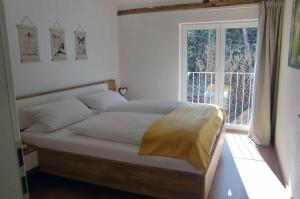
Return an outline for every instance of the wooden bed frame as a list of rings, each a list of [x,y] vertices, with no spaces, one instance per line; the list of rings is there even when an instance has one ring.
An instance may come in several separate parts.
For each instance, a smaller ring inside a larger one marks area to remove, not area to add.
[[[154,167],[134,164],[124,162],[98,158],[70,153],[42,148],[37,147],[38,153],[39,165],[38,170],[47,173],[71,179],[126,191],[150,196],[158,198],[181,199],[185,198],[194,199],[207,199],[209,192],[222,150],[222,148],[224,141],[223,125],[213,147],[209,168],[205,174],[197,174]],[[19,100],[67,90],[105,83],[108,83],[108,89],[112,90],[116,90],[115,80],[108,80],[89,84],[51,91],[17,98]]]

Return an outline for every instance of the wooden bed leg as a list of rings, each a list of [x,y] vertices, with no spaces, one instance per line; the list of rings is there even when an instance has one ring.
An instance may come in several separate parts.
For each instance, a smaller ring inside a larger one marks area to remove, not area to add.
[[[223,145],[225,138],[225,134],[223,131],[220,136],[218,144],[215,150],[214,155],[210,163],[210,166],[205,176],[204,199],[207,199],[209,195],[210,189],[212,185],[216,169],[218,165],[219,160],[221,156]]]

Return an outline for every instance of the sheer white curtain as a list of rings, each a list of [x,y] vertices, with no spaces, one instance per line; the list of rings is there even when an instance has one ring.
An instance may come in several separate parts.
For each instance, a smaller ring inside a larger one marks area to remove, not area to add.
[[[259,4],[260,13],[259,20],[259,36],[256,75],[255,91],[253,109],[253,118],[251,127],[250,136],[257,144],[268,146],[272,143],[273,135],[275,131],[276,112],[279,68],[280,64],[280,56],[282,35],[282,31],[284,0],[269,0],[263,1]]]

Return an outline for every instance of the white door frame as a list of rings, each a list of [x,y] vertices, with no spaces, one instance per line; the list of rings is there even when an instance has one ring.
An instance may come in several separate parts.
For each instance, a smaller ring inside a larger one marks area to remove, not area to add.
[[[0,0],[0,111],[0,137],[0,157],[2,157],[0,168],[0,198],[28,198],[26,181],[24,167],[22,163],[21,141],[20,140],[17,116],[15,104],[15,100],[12,81],[12,75],[10,67],[10,59],[8,49],[8,41],[6,29],[6,25],[3,0]]]

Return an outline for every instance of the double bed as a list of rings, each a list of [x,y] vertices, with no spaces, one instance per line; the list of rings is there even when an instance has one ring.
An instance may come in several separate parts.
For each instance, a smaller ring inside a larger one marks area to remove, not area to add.
[[[148,100],[138,100],[129,102],[120,106],[116,106],[108,112],[93,115],[83,122],[87,128],[94,124],[88,122],[94,120],[103,121],[102,124],[97,124],[96,128],[107,128],[106,131],[112,126],[111,131],[120,132],[123,128],[124,134],[103,134],[101,138],[96,139],[93,135],[87,136],[75,133],[69,129],[79,124],[73,124],[67,127],[56,130],[50,133],[43,133],[36,131],[27,131],[22,133],[22,141],[38,148],[39,169],[40,171],[59,176],[103,186],[146,195],[159,198],[207,198],[209,191],[221,152],[224,140],[223,129],[223,124],[217,133],[210,154],[209,166],[205,172],[201,172],[185,160],[170,157],[149,155],[150,156],[138,155],[139,148],[143,133],[149,124],[166,114],[170,112],[180,104],[177,102],[168,102]],[[21,130],[32,126],[33,122],[29,117],[24,110],[28,107],[47,103],[58,99],[65,96],[78,96],[98,91],[101,89],[116,90],[115,80],[108,80],[80,86],[52,91],[29,96],[17,97],[17,103]],[[126,129],[130,129],[131,134],[126,135]],[[123,123],[122,118],[128,118],[127,122]],[[138,131],[132,131],[133,127]]]

